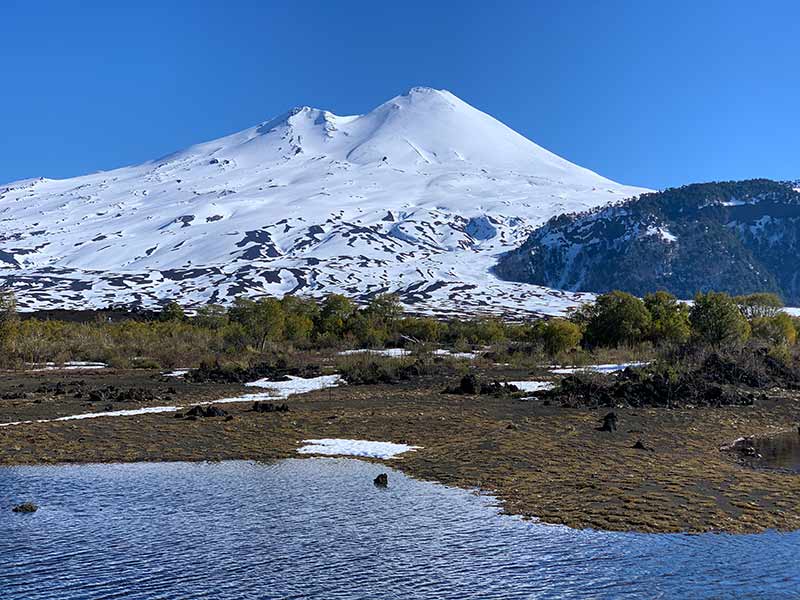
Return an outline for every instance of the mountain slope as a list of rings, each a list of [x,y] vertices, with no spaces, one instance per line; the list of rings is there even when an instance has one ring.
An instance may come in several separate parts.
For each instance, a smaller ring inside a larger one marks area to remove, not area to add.
[[[584,209],[627,197],[643,190],[619,185],[550,153],[447,92],[417,87],[361,116],[340,116],[306,106],[241,132],[138,165],[65,180],[34,179],[0,186],[0,278],[17,289],[21,305],[29,308],[106,306],[110,304],[151,305],[170,297],[189,304],[229,302],[236,295],[322,294],[334,291],[360,297],[396,290],[406,303],[426,312],[522,310],[556,311],[575,301],[570,295],[496,280],[489,272],[498,255],[522,243],[532,229],[553,215]]]
[[[497,274],[508,279],[574,290],[598,292],[620,289],[639,295],[663,288],[682,298],[690,298],[698,291],[716,290],[737,294],[765,291],[777,292],[791,305],[800,305],[800,193],[794,184],[762,180],[749,181],[697,184],[655,193],[580,214],[556,217],[532,234],[520,248],[503,256],[495,270]]]

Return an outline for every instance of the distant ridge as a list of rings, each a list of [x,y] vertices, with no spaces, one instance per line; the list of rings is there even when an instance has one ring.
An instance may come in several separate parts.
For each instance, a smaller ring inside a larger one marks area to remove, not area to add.
[[[766,291],[780,294],[786,302],[794,306],[800,305],[800,194],[795,183],[760,180],[695,184],[652,194],[580,214],[556,217],[534,232],[520,248],[505,255],[496,268],[497,273],[512,280],[575,290],[602,292],[619,289],[640,295],[659,289],[667,290],[681,298],[690,299],[695,293],[712,290],[740,294]]]

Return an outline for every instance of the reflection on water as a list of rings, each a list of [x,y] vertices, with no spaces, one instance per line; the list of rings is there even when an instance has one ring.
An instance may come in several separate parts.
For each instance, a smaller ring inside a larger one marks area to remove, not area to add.
[[[428,598],[797,598],[800,587],[800,533],[741,536],[708,534],[699,536],[628,534],[582,531],[531,523],[498,514],[491,500],[462,490],[416,481],[389,469],[389,488],[376,488],[371,482],[386,467],[347,459],[293,459],[271,465],[237,462],[210,464],[179,463],[0,468],[0,596],[5,600],[132,598],[137,599],[254,598],[391,599]],[[26,499],[41,505],[39,512],[29,515],[12,514],[9,507]]]
[[[756,451],[762,457],[760,462],[764,465],[769,467],[782,469],[800,473],[800,430],[793,430],[772,436],[760,438],[755,438],[753,441]]]

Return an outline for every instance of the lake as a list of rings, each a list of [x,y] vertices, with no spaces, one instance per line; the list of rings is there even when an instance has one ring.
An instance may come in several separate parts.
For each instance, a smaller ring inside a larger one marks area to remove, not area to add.
[[[4,600],[66,599],[256,599],[289,598],[356,599],[655,598],[800,598],[800,533],[661,535],[582,531],[540,524],[500,514],[492,497],[412,479],[385,467],[352,459],[312,458],[261,464],[251,462],[138,464],[0,468],[0,597]],[[29,500],[40,505],[39,512],[27,515],[11,513],[12,505]],[[381,472],[389,473],[389,488],[375,488],[373,478]]]

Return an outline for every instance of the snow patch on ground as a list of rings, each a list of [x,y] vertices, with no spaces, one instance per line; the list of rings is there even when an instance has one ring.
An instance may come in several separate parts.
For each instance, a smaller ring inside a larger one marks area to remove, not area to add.
[[[190,370],[191,369],[179,369],[166,373],[163,374],[164,377],[182,377],[187,374]]]
[[[412,451],[423,447],[386,442],[344,439],[310,439],[303,440],[304,446],[297,449],[298,453],[305,454],[340,455],[365,457],[383,459],[391,459],[405,452]]]
[[[438,349],[433,351],[433,355],[444,356],[459,359],[466,359],[470,360],[475,359],[480,355],[475,352],[455,352],[448,350],[442,349]]]
[[[555,385],[552,381],[511,381],[507,383],[518,387],[521,391],[530,392],[540,391],[552,389]]]
[[[550,371],[555,374],[571,374],[582,371],[588,371],[602,373],[610,373],[624,370],[629,367],[641,367],[650,363],[646,362],[632,362],[630,363],[610,364],[588,365],[584,366],[551,368]]]
[[[31,368],[26,370],[30,372],[34,372],[54,370],[91,370],[108,368],[107,364],[99,362],[71,361],[62,364],[52,363],[53,362],[41,363],[35,363],[31,364]]]
[[[329,387],[334,387],[343,381],[339,375],[329,375],[306,379],[298,377],[292,377],[287,381],[281,381],[275,382],[264,379],[244,384],[253,387],[266,388],[268,392],[250,394],[234,397],[192,404],[192,406],[199,404],[203,405],[242,402],[251,402],[267,400],[285,399],[294,394],[301,394]],[[53,422],[105,417],[118,417],[133,416],[152,413],[175,412],[188,406],[156,406],[133,409],[92,413],[85,413],[56,418],[31,421],[22,421],[6,423],[0,423],[0,427],[4,427],[24,424]]]
[[[355,349],[343,351],[337,354],[342,355],[373,354],[376,355],[390,357],[404,357],[413,354],[410,350],[399,348],[392,348],[388,349]],[[431,353],[438,356],[444,356],[459,359],[476,359],[480,354],[473,352],[456,352],[445,349],[436,349]]]
[[[262,379],[244,384],[249,387],[254,387],[265,388],[275,393],[278,397],[287,398],[291,395],[296,394],[301,394],[331,387],[335,387],[344,382],[340,375],[336,374],[332,375],[325,375],[313,378],[290,377],[288,381],[271,381],[267,379]]]
[[[370,354],[389,357],[403,357],[412,354],[409,350],[398,348],[392,348],[388,349],[355,349],[342,351],[337,354],[344,356],[363,354]]]

